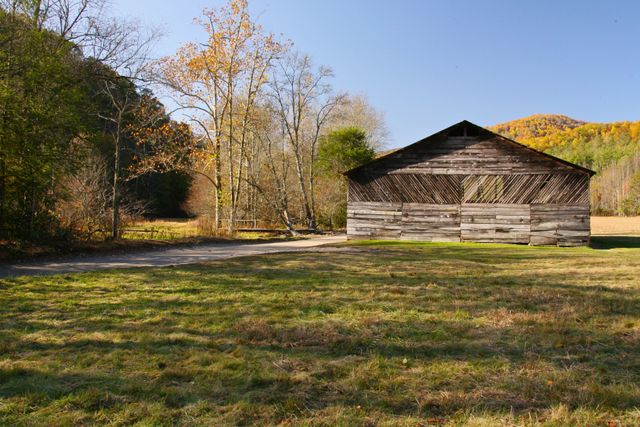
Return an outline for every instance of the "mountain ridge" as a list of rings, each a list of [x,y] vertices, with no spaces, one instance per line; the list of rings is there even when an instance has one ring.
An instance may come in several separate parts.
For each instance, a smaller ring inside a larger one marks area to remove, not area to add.
[[[578,120],[562,114],[535,114],[529,116],[501,123],[487,127],[491,130],[502,135],[508,136],[514,139],[528,139],[541,137],[562,131],[573,129],[588,123],[586,121]]]

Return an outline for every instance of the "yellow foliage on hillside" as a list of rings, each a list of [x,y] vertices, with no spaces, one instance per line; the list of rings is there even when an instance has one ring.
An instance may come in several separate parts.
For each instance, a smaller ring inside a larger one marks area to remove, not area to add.
[[[589,123],[561,115],[545,114],[538,114],[488,127],[490,130],[542,151],[556,151],[561,148],[574,148],[579,149],[582,144],[597,142],[607,145],[625,145],[631,143],[636,146],[640,139],[640,121],[630,122],[630,121],[610,123]]]
[[[545,114],[534,115],[489,127],[489,129],[495,132],[521,142],[524,140],[530,140],[551,135],[566,130],[570,130],[583,125],[586,123],[563,115]]]

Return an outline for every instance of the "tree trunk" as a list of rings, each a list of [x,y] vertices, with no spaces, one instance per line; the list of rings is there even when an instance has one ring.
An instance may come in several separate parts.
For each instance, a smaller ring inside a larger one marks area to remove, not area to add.
[[[41,5],[41,0],[35,0],[34,3],[33,18],[33,22],[34,28],[38,29],[39,31],[40,27],[40,23]]]
[[[34,222],[35,222],[36,200],[35,184],[32,185],[31,198],[30,208],[29,221],[29,237],[32,239],[36,238],[35,237],[35,226]]]
[[[309,229],[316,232],[317,226],[316,214],[315,201],[315,169],[314,165],[315,161],[315,154],[314,156],[315,148],[315,143],[312,147],[311,159],[309,169],[309,182],[310,204],[310,212]]]
[[[297,176],[299,184],[303,199],[303,207],[307,224],[309,229],[314,230],[315,228],[315,221],[311,207],[310,202],[307,186],[306,187],[304,172],[302,164],[302,159],[300,158],[300,154],[297,148],[296,148],[295,152]]]
[[[292,223],[287,209],[284,209],[281,213],[281,219],[283,223],[292,236],[296,236],[299,234],[294,228]]]
[[[253,190],[252,190],[252,224],[253,228],[257,228],[257,212],[258,196],[257,191]]]
[[[236,197],[238,193],[238,189],[236,187],[235,176],[233,164],[233,153],[231,145],[231,141],[229,141],[228,154],[228,158],[227,160],[229,164],[228,169],[228,179],[229,181],[228,186],[230,199],[229,214],[227,228],[229,233],[233,233],[235,226],[237,207],[237,202]]]
[[[228,232],[232,234],[235,230],[236,214],[236,206],[234,206],[232,201],[232,205],[230,210],[228,226]]]
[[[0,156],[0,236],[5,236],[8,234],[5,229],[6,222],[5,217],[6,178],[6,162],[4,157]]]
[[[120,228],[119,220],[120,200],[119,181],[120,159],[120,144],[119,125],[118,128],[118,134],[115,139],[114,163],[112,197],[112,223],[111,238],[116,240],[119,236],[119,226]]]
[[[221,175],[222,177],[220,155],[221,151],[221,144],[218,138],[216,138],[215,159],[214,164],[215,172],[214,170],[215,178],[215,210],[214,208],[215,216],[215,223],[214,227],[217,232],[221,227],[222,202],[221,189]]]

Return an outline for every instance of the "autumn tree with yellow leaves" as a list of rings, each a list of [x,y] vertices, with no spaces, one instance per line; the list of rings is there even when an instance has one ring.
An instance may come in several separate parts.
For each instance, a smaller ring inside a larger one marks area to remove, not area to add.
[[[212,216],[213,229],[235,231],[240,221],[255,228],[258,218],[281,222],[292,234],[295,226],[303,225],[314,231],[318,226],[316,191],[318,141],[323,134],[337,127],[364,123],[368,135],[384,135],[379,114],[369,107],[365,99],[336,93],[330,84],[333,74],[328,67],[314,65],[311,58],[292,49],[292,44],[264,31],[250,16],[247,0],[230,0],[228,4],[216,9],[206,9],[196,21],[208,35],[204,43],[187,43],[172,56],[164,58],[156,63],[156,74],[159,82],[167,88],[178,106],[177,110],[190,121],[195,138],[190,146],[172,145],[156,146],[142,164],[164,170],[172,168],[188,171],[196,178],[192,193],[198,199],[191,205],[193,213]],[[213,198],[213,203],[202,202]]]
[[[250,18],[247,0],[233,0],[225,7],[204,11],[203,16],[197,21],[209,35],[207,41],[201,44],[189,43],[179,49],[174,56],[162,59],[158,65],[161,82],[168,86],[176,96],[176,100],[192,122],[199,137],[193,151],[193,172],[206,177],[214,186],[216,228],[221,228],[223,201],[228,202],[228,229],[233,230],[236,224],[238,207],[246,174],[246,156],[253,141],[251,129],[259,95],[267,80],[269,70],[274,61],[285,47],[270,34],[266,34],[261,27]]]

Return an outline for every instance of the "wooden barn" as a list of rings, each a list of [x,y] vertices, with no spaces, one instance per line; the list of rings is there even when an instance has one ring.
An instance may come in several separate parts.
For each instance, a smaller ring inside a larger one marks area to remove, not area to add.
[[[590,209],[589,184],[593,171],[532,149],[467,121],[463,121],[413,144],[347,172],[348,184],[348,209],[347,232],[349,239],[391,239],[429,241],[514,243],[538,245],[578,246],[590,244]]]

